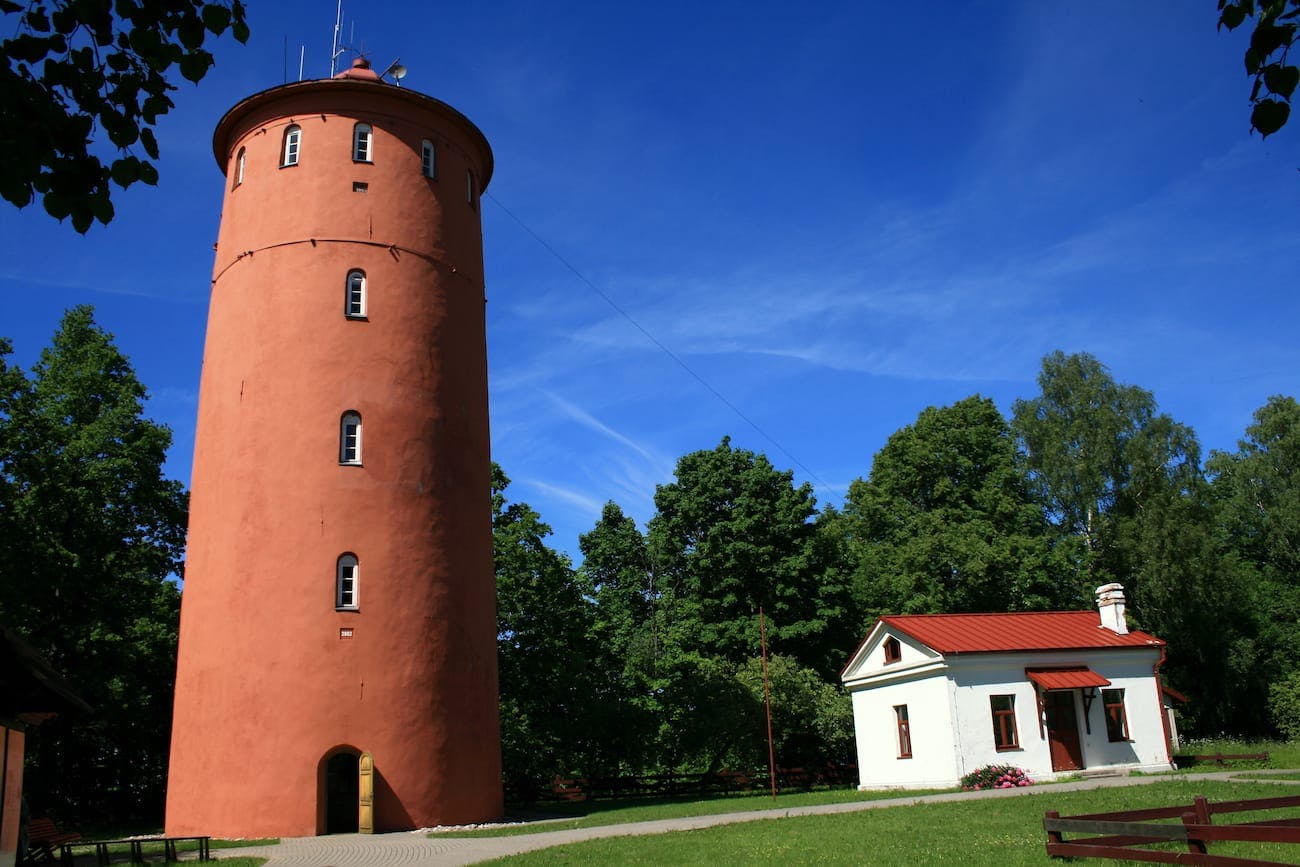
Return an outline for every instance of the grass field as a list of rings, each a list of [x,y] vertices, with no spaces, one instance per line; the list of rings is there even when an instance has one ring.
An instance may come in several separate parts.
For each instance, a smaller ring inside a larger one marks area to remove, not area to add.
[[[902,806],[845,814],[776,819],[650,836],[610,838],[548,849],[495,862],[509,865],[594,864],[668,864],[701,865],[735,864],[954,865],[1038,865],[1065,864],[1047,857],[1041,823],[1045,811],[1055,809],[1065,816],[1190,802],[1198,794],[1213,801],[1267,797],[1300,790],[1266,783],[1210,783],[1175,779],[1136,787],[1067,792],[1048,786],[1026,789],[1021,797],[973,800],[955,803]],[[1232,843],[1214,847],[1214,853],[1300,864],[1300,846]]]
[[[805,793],[782,794],[775,799],[765,794],[721,796],[690,801],[678,800],[610,800],[548,805],[549,816],[559,817],[553,821],[459,831],[437,832],[448,836],[463,837],[509,836],[688,816],[879,799],[932,793],[928,791],[860,792],[854,789],[837,789]],[[1269,753],[1270,760],[1233,763],[1228,769],[1248,774],[1252,769],[1275,768],[1300,768],[1300,743],[1270,742],[1216,739],[1186,741],[1178,753],[1196,755]],[[1209,763],[1185,769],[1181,773],[1226,770]],[[535,819],[548,814],[539,812],[535,814],[520,815],[519,819]]]
[[[550,813],[541,812],[519,817],[525,819],[559,817],[540,823],[533,821],[519,825],[506,825],[474,830],[437,832],[429,836],[472,837],[508,836],[673,818],[860,801],[866,801],[957,790],[894,791],[860,792],[855,789],[836,789],[811,792],[801,792],[779,795],[775,798],[760,794],[721,796],[696,800],[667,799],[663,800],[643,799],[632,801],[596,801],[556,806]]]

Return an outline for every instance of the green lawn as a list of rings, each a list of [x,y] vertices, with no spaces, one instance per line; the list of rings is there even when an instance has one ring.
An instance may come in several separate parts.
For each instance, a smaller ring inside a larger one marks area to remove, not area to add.
[[[867,801],[956,790],[929,790],[860,792],[854,788],[780,794],[775,798],[762,794],[719,796],[690,801],[678,799],[652,800],[648,799],[581,802],[576,804],[556,805],[550,815],[561,815],[556,820],[467,831],[438,832],[429,836],[472,837],[508,836],[682,817],[860,801]],[[548,814],[539,812],[518,817],[524,819],[549,818]]]
[[[716,865],[720,864],[971,865],[1061,865],[1046,855],[1041,822],[1045,811],[1053,809],[1067,815],[1189,803],[1198,794],[1215,801],[1275,796],[1300,789],[1259,783],[1194,782],[1176,778],[1149,785],[1068,793],[1049,786],[1027,789],[1024,797],[971,800],[957,803],[901,806],[846,814],[776,819],[643,837],[619,837],[554,848],[504,859],[499,864],[655,864]],[[1230,844],[1215,846],[1214,853],[1300,863],[1300,845]]]

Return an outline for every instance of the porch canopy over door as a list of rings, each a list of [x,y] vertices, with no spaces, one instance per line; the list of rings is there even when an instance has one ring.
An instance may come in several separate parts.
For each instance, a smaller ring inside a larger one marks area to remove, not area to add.
[[[1026,668],[1027,678],[1043,691],[1107,687],[1111,685],[1110,681],[1085,666],[1073,666],[1069,667],[1039,668]]]

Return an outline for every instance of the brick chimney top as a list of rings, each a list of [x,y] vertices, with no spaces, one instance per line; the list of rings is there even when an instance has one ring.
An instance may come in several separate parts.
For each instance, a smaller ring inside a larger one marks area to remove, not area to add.
[[[1129,633],[1125,617],[1125,598],[1122,585],[1118,583],[1109,583],[1096,588],[1097,605],[1099,610],[1101,627],[1111,630],[1117,634],[1124,635]]]

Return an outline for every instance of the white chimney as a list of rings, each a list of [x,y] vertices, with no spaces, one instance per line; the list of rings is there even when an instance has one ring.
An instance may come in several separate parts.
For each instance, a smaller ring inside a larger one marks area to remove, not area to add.
[[[1099,609],[1101,626],[1123,636],[1129,632],[1125,617],[1125,598],[1122,585],[1118,583],[1109,583],[1096,588],[1097,604]]]

